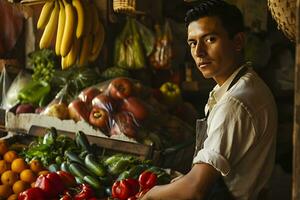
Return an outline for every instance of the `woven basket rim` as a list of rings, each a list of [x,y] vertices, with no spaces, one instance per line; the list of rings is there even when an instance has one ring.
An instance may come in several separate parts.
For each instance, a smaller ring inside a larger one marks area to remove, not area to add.
[[[279,29],[283,32],[286,37],[292,41],[295,41],[296,33],[296,0],[268,0],[268,7],[274,20],[277,22],[278,28]]]

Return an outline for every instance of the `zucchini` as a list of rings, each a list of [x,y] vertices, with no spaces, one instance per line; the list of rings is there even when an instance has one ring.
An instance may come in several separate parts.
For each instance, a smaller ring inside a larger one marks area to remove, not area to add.
[[[79,154],[79,158],[83,160],[84,160],[87,154],[89,154],[89,152],[87,151],[83,151]]]
[[[88,175],[86,176],[84,176],[83,180],[90,185],[95,189],[99,189],[101,188],[101,184],[99,180],[96,178],[92,176]]]
[[[84,170],[82,166],[77,163],[72,163],[69,165],[70,173],[76,177],[78,177],[82,179],[84,178],[84,176],[88,175],[86,171]]]
[[[76,153],[70,151],[66,151],[65,154],[65,155],[70,161],[78,163],[82,165],[84,165],[84,161],[81,159],[80,158]]]
[[[58,164],[54,163],[48,166],[48,170],[51,172],[55,172],[59,171],[60,168]]]
[[[86,155],[84,162],[85,162],[85,166],[93,173],[98,176],[103,176],[107,173],[105,173],[105,169],[103,165],[102,164],[97,162],[95,158],[92,154],[87,154],[89,155]]]
[[[82,178],[75,176],[76,183],[79,184],[83,184],[84,182],[84,180]]]
[[[60,168],[62,171],[70,172],[69,165],[66,161],[65,161],[61,163]]]
[[[80,147],[83,151],[87,151],[90,152],[90,145],[86,135],[81,131],[79,131],[75,133],[75,141],[77,146]]]

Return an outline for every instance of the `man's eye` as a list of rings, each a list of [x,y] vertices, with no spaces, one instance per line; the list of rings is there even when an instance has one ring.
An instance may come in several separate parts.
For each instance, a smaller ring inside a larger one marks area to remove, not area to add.
[[[216,38],[212,36],[208,36],[210,37],[205,38],[205,42],[210,43],[212,43],[216,41]]]
[[[189,42],[189,46],[191,47],[195,47],[196,46],[196,42]]]

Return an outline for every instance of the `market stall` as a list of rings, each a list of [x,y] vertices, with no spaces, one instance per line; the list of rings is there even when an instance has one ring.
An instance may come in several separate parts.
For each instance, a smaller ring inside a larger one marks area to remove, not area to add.
[[[58,198],[63,199],[135,199],[142,195],[155,185],[169,183],[172,178],[188,172],[191,167],[195,146],[195,121],[202,116],[208,93],[214,83],[204,79],[198,75],[186,44],[186,29],[183,21],[185,12],[196,1],[124,0],[55,0],[51,1],[37,0],[26,0],[9,2],[0,0],[0,8],[7,11],[0,14],[0,21],[4,26],[6,41],[0,33],[0,88],[1,94],[0,131],[0,199],[26,199],[27,195],[34,199]],[[290,116],[290,98],[293,88],[292,71],[287,67],[283,69],[279,58],[282,54],[286,60],[290,59],[290,43],[283,36],[271,35],[268,20],[268,7],[274,18],[281,17],[273,8],[280,8],[288,4],[278,5],[276,1],[262,2],[250,1],[233,1],[243,12],[248,32],[246,58],[252,60],[254,68],[269,82],[280,105],[283,104],[280,116]],[[287,153],[290,140],[289,135],[278,139],[278,163]],[[286,23],[295,23],[287,17],[279,25],[288,39],[295,40],[294,26],[284,29]],[[281,120],[280,128],[284,131],[289,130],[291,123],[287,120]],[[269,66],[275,63],[279,63],[277,68],[268,75]],[[298,199],[297,181],[294,182],[294,199]]]

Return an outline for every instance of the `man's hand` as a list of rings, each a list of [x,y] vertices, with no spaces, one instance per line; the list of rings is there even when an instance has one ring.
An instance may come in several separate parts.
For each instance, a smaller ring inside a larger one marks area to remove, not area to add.
[[[141,200],[184,200],[189,199],[198,200],[202,200],[220,175],[220,174],[216,169],[211,166],[207,164],[201,163],[203,164],[195,164],[189,173],[185,175],[178,178],[171,183],[166,185],[159,186],[155,186],[144,195]]]

